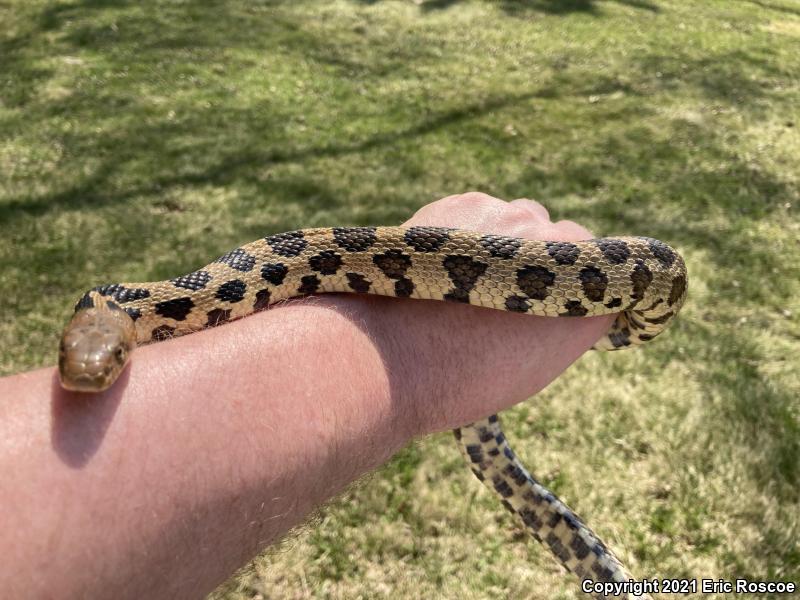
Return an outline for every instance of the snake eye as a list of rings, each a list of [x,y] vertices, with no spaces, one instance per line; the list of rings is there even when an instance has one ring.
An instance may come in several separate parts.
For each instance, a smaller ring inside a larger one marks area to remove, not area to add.
[[[120,363],[124,362],[125,354],[125,353],[124,349],[120,347],[121,348],[117,348],[114,354],[116,360]]]

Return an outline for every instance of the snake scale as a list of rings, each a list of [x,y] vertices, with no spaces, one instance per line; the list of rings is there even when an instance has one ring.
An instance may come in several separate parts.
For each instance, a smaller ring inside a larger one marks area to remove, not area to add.
[[[684,302],[687,286],[685,263],[667,244],[647,237],[615,237],[576,242],[544,242],[438,227],[343,227],[299,230],[269,236],[233,250],[203,268],[168,281],[113,284],[94,287],[81,298],[60,342],[59,365],[62,386],[73,391],[94,392],[108,388],[122,371],[134,346],[186,334],[251,314],[281,300],[310,294],[342,292],[449,301],[520,313],[553,317],[580,317],[617,313],[613,326],[594,346],[605,351],[624,348],[651,340],[668,326]],[[632,578],[613,553],[574,512],[530,475],[508,445],[496,415],[454,430],[459,446],[475,475],[502,498],[503,506],[522,519],[532,535],[550,549],[569,571],[581,578],[602,582],[625,582]],[[630,592],[614,597],[600,591],[596,598],[643,598]]]

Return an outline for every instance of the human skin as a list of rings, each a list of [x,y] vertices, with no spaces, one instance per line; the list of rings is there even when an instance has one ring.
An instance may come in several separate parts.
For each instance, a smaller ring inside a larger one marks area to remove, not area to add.
[[[195,598],[208,593],[261,550],[363,474],[381,465],[414,437],[462,425],[508,407],[540,391],[605,333],[613,317],[549,319],[443,302],[403,300],[342,294],[295,300],[217,328],[137,349],[119,382],[104,394],[88,395],[63,391],[52,367],[0,379],[0,590],[10,598]],[[544,207],[527,199],[507,202],[471,192],[446,198],[421,208],[405,225],[439,225],[535,239],[574,241],[592,237],[587,230],[567,220],[552,224]]]

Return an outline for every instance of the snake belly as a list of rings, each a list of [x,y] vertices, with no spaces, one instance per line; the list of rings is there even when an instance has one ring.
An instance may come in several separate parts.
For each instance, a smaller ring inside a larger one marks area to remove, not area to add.
[[[108,388],[121,372],[134,346],[190,333],[250,314],[284,299],[313,294],[340,292],[456,302],[513,312],[552,317],[578,317],[617,314],[612,327],[593,347],[604,351],[625,348],[650,341],[668,326],[686,299],[687,277],[683,259],[665,243],[647,237],[612,237],[576,242],[538,241],[438,227],[343,227],[299,230],[269,236],[232,250],[199,270],[167,281],[102,285],[88,291],[76,304],[75,315],[62,336],[59,355],[60,377],[65,388],[91,392]],[[496,415],[455,430],[460,448],[476,476],[502,497],[503,506],[521,518],[532,535],[550,549],[569,571],[599,582],[626,582],[632,577],[605,544],[567,506],[529,474],[508,445]],[[630,593],[613,598],[644,598]]]

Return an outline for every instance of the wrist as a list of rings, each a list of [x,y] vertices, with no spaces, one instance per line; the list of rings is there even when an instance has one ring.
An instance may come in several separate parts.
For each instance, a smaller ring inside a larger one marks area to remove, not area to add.
[[[298,316],[299,322],[314,322],[316,330],[322,337],[318,343],[325,344],[324,352],[339,356],[343,372],[349,373],[355,406],[339,406],[332,409],[343,412],[355,411],[363,416],[365,410],[382,412],[389,426],[384,440],[395,452],[415,437],[433,432],[432,423],[442,419],[431,416],[433,412],[440,412],[449,406],[450,393],[446,394],[449,402],[440,402],[445,389],[452,391],[452,385],[446,380],[450,370],[443,368],[442,355],[448,352],[442,343],[447,331],[438,321],[456,308],[439,302],[411,301],[380,296],[329,294],[286,303],[280,310],[303,311]],[[363,400],[367,405],[357,406]]]
[[[370,452],[371,457],[386,459],[422,432],[420,421],[413,361],[408,352],[403,332],[392,331],[391,324],[404,319],[398,312],[402,305],[418,303],[382,297],[339,294],[327,294],[290,301],[278,308],[266,312],[270,320],[296,339],[300,339],[307,355],[319,357],[319,402],[325,404],[319,409],[328,416],[331,436],[340,434],[342,428],[354,427],[353,435],[376,433],[381,445]],[[346,391],[336,397],[327,395],[325,389]],[[286,352],[293,353],[295,349],[287,347]]]
[[[399,431],[406,441],[411,438],[461,426],[505,409],[532,396],[545,387],[595,342],[608,329],[613,316],[594,317],[578,319],[554,319],[444,302],[342,295],[334,301],[349,319],[363,329],[382,359],[382,375],[386,380]]]

